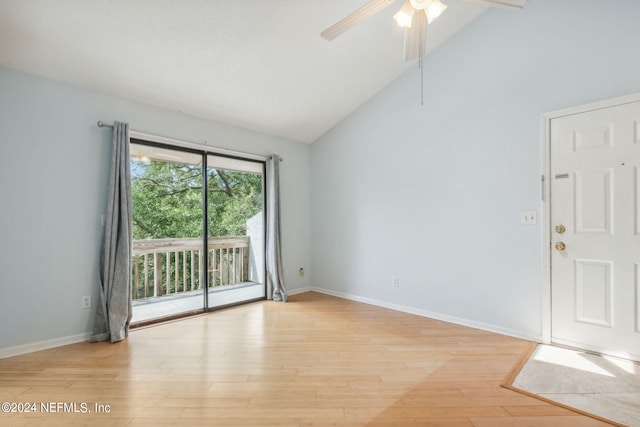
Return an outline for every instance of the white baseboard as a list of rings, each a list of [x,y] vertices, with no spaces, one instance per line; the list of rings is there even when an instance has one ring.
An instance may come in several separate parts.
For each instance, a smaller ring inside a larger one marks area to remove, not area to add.
[[[541,342],[541,337],[529,333],[471,320],[415,308],[360,296],[341,292],[319,287],[312,286],[311,291],[317,292],[341,298],[376,306],[432,319],[438,320],[463,326],[531,341]]]
[[[312,291],[314,289],[310,286],[307,286],[307,287],[292,289],[294,290],[286,290],[287,296],[290,296],[308,292]]]
[[[0,359],[11,357],[58,347],[88,341],[91,336],[90,331],[85,333],[43,341],[5,348],[0,348]]]

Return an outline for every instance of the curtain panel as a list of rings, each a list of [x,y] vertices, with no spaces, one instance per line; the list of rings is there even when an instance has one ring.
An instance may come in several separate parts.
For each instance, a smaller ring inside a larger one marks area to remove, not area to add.
[[[283,278],[284,278],[283,272],[281,250],[280,215],[280,192],[279,175],[280,157],[274,154],[267,159],[266,168],[267,223],[266,230],[266,253],[267,283],[268,287],[272,292],[271,298],[275,301],[281,301],[286,302],[287,296]]]
[[[104,232],[100,263],[100,301],[97,307],[91,342],[104,341],[119,342],[127,337],[132,314],[131,275],[132,229],[132,213],[131,176],[129,152],[129,125],[125,123],[115,122],[113,129],[111,170],[108,190],[107,209],[105,217]]]

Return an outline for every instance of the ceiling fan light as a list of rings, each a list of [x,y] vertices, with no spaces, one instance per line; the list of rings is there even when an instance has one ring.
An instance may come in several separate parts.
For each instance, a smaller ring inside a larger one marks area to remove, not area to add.
[[[431,2],[431,0],[410,0],[411,5],[414,9],[419,10],[423,10],[427,8]]]
[[[410,0],[407,0],[403,5],[399,11],[395,14],[393,18],[400,27],[405,28],[410,28],[415,10],[412,6]]]
[[[425,13],[427,16],[428,23],[430,24],[438,18],[448,7],[442,3],[438,0],[432,0],[428,6],[425,10]]]

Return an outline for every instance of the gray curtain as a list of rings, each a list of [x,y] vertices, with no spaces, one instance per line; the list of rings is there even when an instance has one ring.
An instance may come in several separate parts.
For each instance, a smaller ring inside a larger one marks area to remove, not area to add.
[[[280,225],[280,194],[279,175],[280,157],[277,155],[273,155],[268,158],[266,165],[266,183],[267,205],[266,246],[266,256],[267,284],[269,289],[272,289],[272,299],[275,301],[281,301],[286,302],[287,298],[286,291],[284,285],[281,252]]]
[[[107,208],[104,227],[104,234],[100,266],[100,301],[97,306],[95,322],[91,341],[106,341],[117,342],[123,340],[127,336],[132,314],[131,277],[132,221],[131,178],[129,150],[129,124],[116,122],[113,129],[112,165],[108,193]]]

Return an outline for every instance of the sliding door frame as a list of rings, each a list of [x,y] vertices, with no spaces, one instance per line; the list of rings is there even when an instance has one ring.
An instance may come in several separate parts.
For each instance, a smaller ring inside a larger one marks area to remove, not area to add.
[[[217,310],[250,303],[267,299],[268,292],[267,285],[266,258],[266,227],[263,227],[262,257],[263,261],[263,293],[262,297],[239,302],[211,307],[209,305],[209,292],[208,219],[209,208],[208,203],[208,155],[261,164],[262,168],[262,210],[263,224],[266,224],[267,210],[266,199],[267,195],[266,180],[266,160],[259,159],[260,156],[247,154],[246,158],[242,155],[229,154],[222,150],[204,146],[200,149],[194,146],[198,144],[184,144],[176,140],[174,145],[171,139],[163,138],[163,142],[153,141],[157,138],[146,139],[144,134],[130,136],[130,143],[135,144],[190,153],[200,155],[202,159],[201,173],[202,177],[202,227],[203,237],[202,241],[204,257],[204,262],[199,265],[205,269],[202,273],[203,281],[202,285],[203,297],[203,305],[201,310],[187,312],[160,318],[147,322],[141,322],[140,326],[152,323],[178,318],[190,316],[195,314],[212,312]]]

